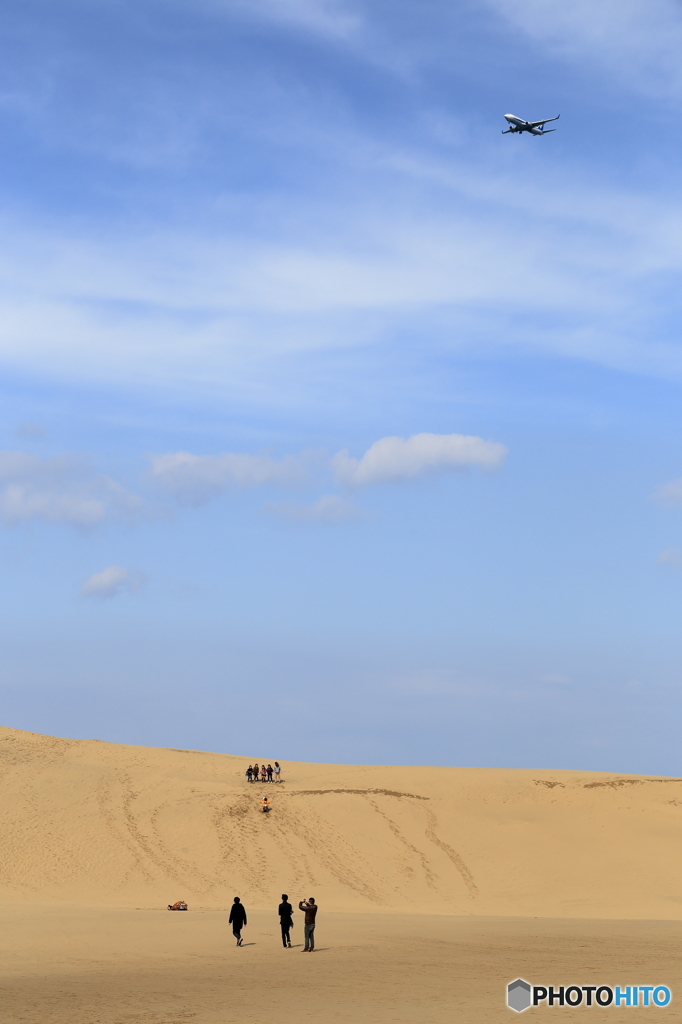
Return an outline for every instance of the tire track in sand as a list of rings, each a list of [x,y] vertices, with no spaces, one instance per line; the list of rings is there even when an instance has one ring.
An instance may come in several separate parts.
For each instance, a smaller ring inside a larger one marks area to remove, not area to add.
[[[436,835],[435,828],[437,824],[437,820],[433,812],[428,809],[426,811],[429,823],[425,833],[426,837],[444,852],[457,869],[472,898],[478,896],[479,891],[471,872],[461,857],[454,849],[444,842]]]

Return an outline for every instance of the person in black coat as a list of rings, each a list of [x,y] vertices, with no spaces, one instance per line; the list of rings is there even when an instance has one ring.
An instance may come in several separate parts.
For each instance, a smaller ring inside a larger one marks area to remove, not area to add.
[[[241,935],[242,928],[247,925],[247,917],[245,909],[242,904],[239,897],[234,897],[233,905],[230,912],[229,921],[232,926],[233,933],[236,939],[236,946],[242,946],[243,942]]]
[[[278,911],[280,918],[282,940],[284,948],[291,948],[290,934],[290,930],[293,926],[293,922],[292,918],[293,912],[293,907],[288,901],[288,894],[282,894],[282,902],[279,906]]]

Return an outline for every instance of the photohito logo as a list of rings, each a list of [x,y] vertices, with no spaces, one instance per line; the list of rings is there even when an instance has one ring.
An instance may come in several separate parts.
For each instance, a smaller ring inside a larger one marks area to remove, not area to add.
[[[532,985],[520,977],[507,985],[507,1007],[519,1013],[531,1007],[540,1005],[576,1007],[582,1005],[588,1006],[665,1007],[672,1001],[672,989],[663,985],[631,985],[627,986],[589,985],[549,986]]]

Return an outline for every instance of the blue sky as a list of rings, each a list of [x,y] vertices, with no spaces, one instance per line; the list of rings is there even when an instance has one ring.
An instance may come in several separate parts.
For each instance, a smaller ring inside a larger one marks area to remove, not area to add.
[[[2,367],[0,474],[3,723],[21,728],[82,738],[218,750],[253,757],[351,762],[578,768],[680,775],[678,728],[682,707],[682,438],[680,434],[682,215],[677,121],[682,94],[682,12],[672,0],[577,2],[565,10],[547,0],[372,0],[62,0],[7,0],[1,18],[0,358]],[[562,115],[551,138],[501,136],[506,111],[532,119]]]

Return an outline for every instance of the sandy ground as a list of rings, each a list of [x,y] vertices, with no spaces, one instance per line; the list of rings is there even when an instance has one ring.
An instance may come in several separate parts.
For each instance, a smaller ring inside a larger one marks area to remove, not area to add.
[[[473,1024],[518,1019],[505,1005],[506,983],[520,976],[534,984],[668,985],[675,993],[671,1007],[637,1010],[660,1021],[682,1020],[682,958],[682,779],[547,770],[525,771],[285,763],[282,785],[249,785],[243,775],[249,760],[274,762],[275,752],[244,757],[60,739],[0,727],[0,892],[4,919],[1,934],[0,1021],[34,1024],[134,1024],[138,1022],[215,1024],[374,1024]],[[301,954],[301,914],[296,914],[295,949],[282,950],[274,911],[283,891],[296,901],[313,894],[321,906],[315,954]],[[632,1020],[632,1008],[532,1008],[522,1020]],[[251,914],[243,948],[235,948],[226,919],[233,895],[240,895]],[[164,907],[180,898],[189,901],[190,912],[172,915]],[[264,792],[273,802],[270,815],[258,810]]]
[[[680,947],[682,923],[463,917],[393,914],[343,914],[320,911],[316,953],[302,955],[300,920],[291,950],[281,949],[276,917],[265,912],[252,912],[241,949],[234,947],[225,912],[166,913],[163,911],[25,906],[5,907],[1,941],[3,974],[0,990],[1,1021],[58,1024],[219,1024],[418,1024],[452,1021],[473,1024],[520,1019],[531,1021],[563,1020],[631,1021],[635,1011],[626,1009],[532,1009],[522,1018],[505,1007],[505,984],[520,975],[533,983],[624,984],[667,984],[682,996]],[[636,1011],[637,1015],[663,1022],[680,1020],[679,1003],[666,1008]]]

